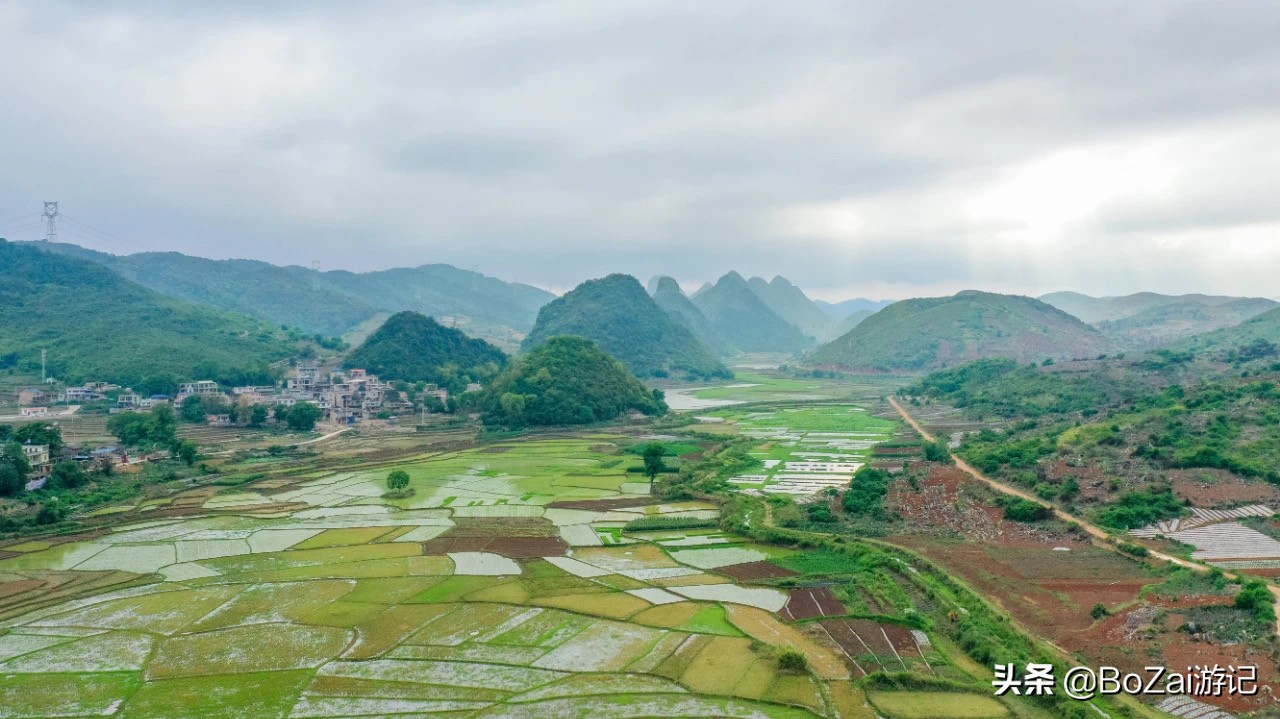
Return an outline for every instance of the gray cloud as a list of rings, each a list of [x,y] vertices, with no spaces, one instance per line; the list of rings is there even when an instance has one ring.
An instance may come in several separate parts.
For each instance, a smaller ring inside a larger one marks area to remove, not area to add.
[[[492,3],[41,3],[17,1],[0,6],[0,41],[17,61],[1,65],[0,219],[38,211],[40,200],[58,198],[68,214],[110,235],[69,222],[63,238],[115,252],[159,249],[363,269],[441,261],[559,289],[611,271],[672,274],[692,285],[735,267],[747,274],[785,274],[818,296],[934,294],[969,287],[1034,293],[1065,288],[1113,294],[1141,289],[1270,294],[1280,265],[1277,134],[1280,130],[1280,11],[1264,3],[1157,0],[1058,3],[996,2],[595,2],[586,0]],[[0,234],[27,240],[39,231],[28,224]]]

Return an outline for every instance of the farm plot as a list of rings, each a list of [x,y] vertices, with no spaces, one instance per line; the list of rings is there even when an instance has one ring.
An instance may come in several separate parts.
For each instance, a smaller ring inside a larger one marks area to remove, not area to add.
[[[728,479],[731,483],[745,491],[811,496],[825,489],[847,487],[858,469],[871,461],[871,453],[876,444],[891,439],[897,427],[895,422],[872,416],[862,408],[848,405],[824,405],[813,407],[741,414],[723,410],[716,415],[737,427],[740,434],[765,441],[764,446],[756,454],[762,462],[762,468]]]
[[[235,513],[252,497],[227,495],[215,515],[137,523],[64,544],[29,542],[0,562],[0,579],[18,592],[61,585],[79,598],[53,596],[43,605],[0,622],[0,716],[24,718],[110,714],[126,717],[308,717],[442,715],[478,717],[566,717],[717,716],[804,719],[840,716],[841,707],[866,705],[860,689],[846,683],[853,665],[837,643],[812,626],[790,625],[811,604],[832,608],[818,589],[800,597],[766,584],[794,573],[771,562],[790,553],[711,530],[627,533],[622,525],[640,517],[715,517],[714,504],[656,502],[631,488],[624,467],[635,460],[602,450],[602,437],[506,443],[502,452],[468,451],[421,457],[403,465],[420,491],[407,501],[380,498],[387,469],[327,474],[262,494],[283,508],[278,517]],[[814,672],[789,674],[778,668],[777,653],[783,646],[803,652]],[[105,592],[107,577],[139,584],[126,590]]]

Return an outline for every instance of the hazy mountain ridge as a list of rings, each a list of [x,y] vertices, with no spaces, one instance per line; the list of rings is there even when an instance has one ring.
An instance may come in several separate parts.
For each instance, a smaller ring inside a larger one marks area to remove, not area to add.
[[[666,276],[654,277],[650,284],[653,288],[650,292],[656,304],[687,328],[713,352],[723,357],[731,356],[739,352],[718,333],[703,314],[683,292],[678,283],[672,278]]]
[[[1059,292],[1044,295],[1041,299],[1095,326],[1128,349],[1147,349],[1196,335],[1236,325],[1280,305],[1271,299],[1196,294],[1168,295],[1146,292],[1110,297],[1095,297],[1073,292]]]
[[[863,311],[875,312],[891,304],[896,300],[874,300],[863,298],[853,298],[834,303],[816,299],[813,303],[830,316],[838,320],[843,319],[856,312]]]
[[[773,311],[751,288],[743,277],[735,272],[729,272],[713,285],[699,291],[690,298],[717,332],[734,346],[745,352],[801,352],[813,346],[814,342],[799,329]]]
[[[297,266],[282,267],[254,260],[214,260],[170,252],[152,252],[118,256],[58,243],[35,245],[40,249],[97,262],[131,280],[171,297],[238,312],[325,336],[341,334],[379,312],[410,310],[437,317],[453,317],[472,334],[512,344],[532,326],[541,305],[554,298],[553,294],[531,286],[507,282],[443,264],[360,273],[339,270],[323,272]]]
[[[824,312],[798,287],[780,275],[767,282],[763,278],[753,277],[748,280],[748,286],[762,301],[780,317],[798,328],[805,334],[819,341],[824,341],[832,337],[831,332],[835,324],[830,316]]]

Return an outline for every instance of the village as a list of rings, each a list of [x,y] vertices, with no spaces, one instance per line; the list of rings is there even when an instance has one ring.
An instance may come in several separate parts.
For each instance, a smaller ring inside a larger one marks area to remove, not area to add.
[[[437,414],[456,409],[459,403],[447,390],[429,382],[415,385],[386,382],[362,369],[330,370],[314,365],[297,365],[287,379],[275,385],[241,386],[226,389],[213,379],[180,383],[176,395],[154,394],[143,396],[131,388],[105,382],[88,382],[78,386],[55,389],[56,381],[47,381],[44,386],[22,387],[16,394],[18,413],[0,412],[0,427],[38,422],[53,422],[85,412],[100,412],[113,415],[123,412],[146,412],[160,405],[170,405],[183,420],[201,422],[211,427],[261,426],[279,423],[286,410],[304,402],[317,408],[316,421],[338,428],[351,427],[372,420],[385,420],[400,416]],[[49,445],[30,441],[19,444],[30,468],[26,490],[41,489],[55,464],[62,459],[97,468],[107,465],[124,468],[147,461],[149,456],[114,445],[95,447],[71,444],[53,451]],[[479,392],[481,385],[469,382],[463,393]]]

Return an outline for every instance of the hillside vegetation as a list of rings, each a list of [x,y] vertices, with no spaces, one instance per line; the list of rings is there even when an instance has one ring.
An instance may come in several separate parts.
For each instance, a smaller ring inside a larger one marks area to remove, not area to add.
[[[526,351],[558,335],[574,335],[591,339],[635,374],[643,377],[680,375],[700,379],[731,376],[729,372],[686,326],[657,305],[635,278],[624,274],[615,274],[586,282],[541,308],[536,324],[522,345]]]
[[[65,244],[49,244],[38,248],[96,262],[138,283],[175,298],[237,312],[327,336],[342,334],[378,313],[410,310],[437,317],[456,316],[473,334],[509,341],[532,326],[538,309],[555,296],[534,287],[504,281],[441,264],[364,273],[341,271],[322,272],[297,266],[282,267],[251,260],[214,260],[171,252],[117,256]]]
[[[422,381],[435,383],[455,393],[461,391],[469,381],[482,382],[491,379],[506,365],[507,357],[501,350],[482,340],[470,337],[459,330],[442,326],[433,319],[418,313],[405,311],[392,316],[346,357],[346,367],[363,368],[384,379],[412,382]]]
[[[914,299],[896,302],[873,314],[844,335],[815,351],[807,360],[814,365],[881,371],[925,370],[942,368],[985,357],[1005,357],[1024,362],[1096,356],[1110,351],[1111,343],[1096,329],[1058,309],[1032,298],[967,290],[950,297]]]
[[[1122,346],[1132,349],[1148,349],[1191,336],[1233,326],[1276,307],[1278,303],[1264,298],[1248,298],[1194,294],[1171,296],[1147,292],[1115,297],[1094,297],[1072,292],[1046,294],[1041,299],[1095,326]]]
[[[1237,325],[1190,337],[1170,345],[1171,350],[1192,351],[1216,356],[1222,359],[1232,358],[1242,352],[1248,354],[1259,350],[1249,348],[1264,345],[1261,351],[1266,352],[1265,345],[1280,341],[1280,308],[1275,308],[1257,315]]]
[[[778,352],[799,353],[813,346],[814,342],[799,329],[781,317],[753,292],[747,282],[737,272],[730,272],[713,285],[703,287],[691,299],[718,334],[735,347],[744,352]]]
[[[38,370],[41,349],[47,350],[50,374],[70,383],[91,380],[113,381],[146,392],[174,392],[177,382],[198,379],[214,379],[228,384],[267,383],[277,374],[269,365],[301,349],[275,327],[244,316],[197,306],[164,296],[132,282],[98,264],[44,252],[30,246],[0,241],[0,328],[0,364]]]
[[[1160,351],[1134,357],[1057,364],[1053,366],[1019,366],[1008,360],[983,360],[932,374],[901,392],[917,403],[939,403],[957,407],[973,419],[1004,418],[1002,429],[988,428],[966,437],[958,453],[982,471],[1033,490],[1043,498],[1059,500],[1091,515],[1102,525],[1125,530],[1182,512],[1181,494],[1189,490],[1202,498],[1220,494],[1229,505],[1239,485],[1260,481],[1280,484],[1280,347],[1264,342],[1234,349],[1225,354]]]
[[[646,388],[618,361],[607,354],[589,339],[573,336],[557,336],[535,346],[526,354],[518,357],[486,390],[481,400],[482,418],[486,425],[515,428],[523,427],[586,424],[614,419],[631,410],[650,415],[664,414],[667,409],[659,391]]]

